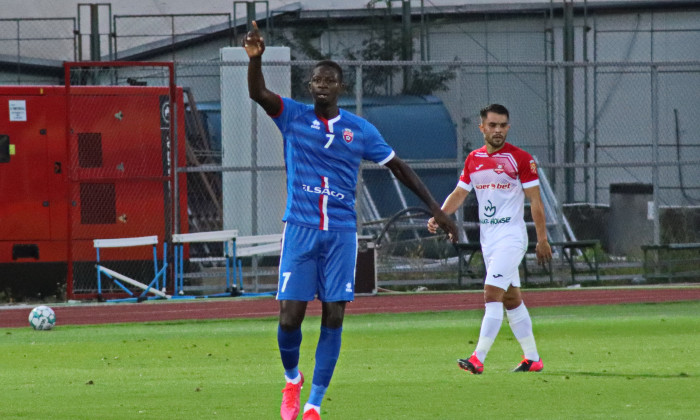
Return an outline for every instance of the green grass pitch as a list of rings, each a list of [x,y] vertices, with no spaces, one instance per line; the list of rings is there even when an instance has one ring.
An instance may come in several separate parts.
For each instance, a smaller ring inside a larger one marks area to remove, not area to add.
[[[622,419],[698,418],[700,411],[700,302],[577,307],[531,308],[538,347],[546,366],[541,373],[511,373],[522,353],[506,322],[487,358],[484,375],[471,375],[457,368],[456,359],[470,354],[477,340],[482,311],[347,316],[340,359],[322,407],[323,419]],[[0,329],[0,419],[278,419],[283,374],[276,343],[276,322],[275,318],[82,326],[60,326],[46,333],[25,328]],[[308,384],[302,391],[302,403],[307,399],[312,375],[313,355],[319,331],[319,317],[308,317],[304,324],[300,369],[306,373]]]

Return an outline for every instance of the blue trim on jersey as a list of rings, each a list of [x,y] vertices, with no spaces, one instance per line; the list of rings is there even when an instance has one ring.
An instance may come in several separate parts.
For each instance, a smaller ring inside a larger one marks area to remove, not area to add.
[[[342,109],[337,119],[333,119],[331,124],[316,115],[313,106],[297,102],[289,98],[282,98],[282,111],[273,120],[280,130],[284,138],[284,154],[287,179],[287,203],[283,220],[298,225],[321,230],[356,231],[355,196],[358,170],[362,159],[382,163],[394,156],[394,151],[385,141],[376,128],[366,120]]]

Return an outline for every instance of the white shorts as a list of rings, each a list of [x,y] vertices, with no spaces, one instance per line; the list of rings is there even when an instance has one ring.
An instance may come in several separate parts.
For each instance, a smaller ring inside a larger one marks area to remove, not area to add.
[[[507,291],[509,287],[520,287],[519,266],[526,251],[526,245],[515,243],[507,246],[499,246],[488,249],[482,249],[486,270],[485,284],[497,287]]]

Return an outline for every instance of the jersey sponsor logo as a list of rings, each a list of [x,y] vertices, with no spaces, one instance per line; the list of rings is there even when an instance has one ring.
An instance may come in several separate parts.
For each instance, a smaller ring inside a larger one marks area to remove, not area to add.
[[[513,185],[509,183],[492,183],[488,184],[479,184],[474,187],[479,190],[484,190],[488,189],[493,190],[507,190],[512,189]]]
[[[501,173],[505,172],[504,165],[502,164],[498,164],[496,168],[494,168],[494,172],[496,172],[498,174],[503,174]]]
[[[485,224],[496,225],[510,223],[511,219],[511,217],[506,217],[502,218],[496,218],[488,219],[490,218],[481,219],[480,222],[483,226]]]
[[[320,122],[318,120],[314,120],[310,127],[317,130],[320,130],[321,128]]]
[[[534,160],[530,160],[530,169],[533,174],[537,174],[537,165],[535,161]]]
[[[349,143],[353,141],[354,134],[353,133],[350,129],[346,128],[347,129],[344,129],[342,136],[344,141],[347,143]]]
[[[349,283],[346,283],[346,287],[345,291],[349,293],[352,293],[353,291],[352,287],[352,283],[351,282],[347,282]]]
[[[484,207],[484,216],[487,217],[492,217],[495,215],[496,211],[496,206],[493,206],[490,200],[488,200],[488,205]]]
[[[307,192],[317,194],[333,197],[340,199],[344,199],[345,195],[325,187],[318,187],[320,186],[313,187],[302,183],[302,189]]]

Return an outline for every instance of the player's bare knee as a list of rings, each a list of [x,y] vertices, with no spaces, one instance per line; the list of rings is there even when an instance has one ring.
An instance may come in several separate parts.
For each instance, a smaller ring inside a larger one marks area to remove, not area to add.
[[[283,331],[293,331],[301,327],[302,322],[305,316],[299,316],[298,314],[288,313],[280,313],[279,324]]]
[[[485,303],[494,302],[504,302],[504,295],[505,291],[498,287],[489,285],[485,285],[484,292],[484,297]]]
[[[503,304],[504,302],[504,307],[508,310],[512,310],[517,308],[518,307],[522,304],[522,299],[519,297],[510,296],[508,297],[504,297]]]
[[[522,304],[522,297],[519,288],[511,287],[504,295],[503,301],[505,309],[511,310],[516,308]]]
[[[322,325],[329,328],[338,328],[342,327],[344,317],[344,313],[345,307],[346,302],[323,302],[322,319]]]
[[[280,301],[280,305],[279,324],[282,329],[286,331],[292,331],[300,328],[305,316],[307,302],[283,300],[284,301]]]

